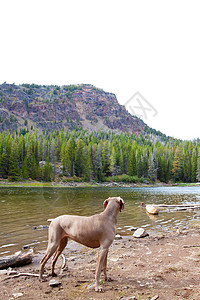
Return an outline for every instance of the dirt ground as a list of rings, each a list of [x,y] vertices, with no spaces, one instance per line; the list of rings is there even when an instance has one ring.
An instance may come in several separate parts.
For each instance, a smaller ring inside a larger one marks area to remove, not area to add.
[[[110,248],[108,259],[108,275],[113,280],[109,282],[104,282],[102,273],[102,285],[104,292],[100,293],[95,292],[93,284],[97,257],[97,251],[84,247],[73,242],[64,251],[67,261],[65,269],[61,271],[62,259],[59,258],[57,272],[59,275],[55,279],[60,281],[61,285],[57,287],[49,287],[50,276],[46,282],[39,282],[38,277],[23,276],[12,278],[13,275],[0,275],[0,300],[9,299],[55,299],[59,300],[64,299],[135,299],[139,300],[144,299],[168,299],[172,300],[179,299],[200,299],[200,230],[196,229],[192,229],[188,231],[179,232],[170,236],[148,237],[137,239],[131,236],[122,238],[121,240],[115,240]],[[27,266],[14,269],[18,272],[25,272],[38,273],[41,254],[34,255],[33,263]],[[46,274],[50,269],[50,263],[47,263]]]

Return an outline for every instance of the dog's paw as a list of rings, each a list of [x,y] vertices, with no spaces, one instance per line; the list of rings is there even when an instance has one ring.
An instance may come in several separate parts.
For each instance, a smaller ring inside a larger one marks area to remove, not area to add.
[[[107,277],[106,276],[105,281],[110,282],[114,281],[111,277]]]
[[[102,287],[100,286],[96,286],[95,289],[96,293],[97,292],[103,293],[104,291]]]
[[[46,282],[48,280],[46,278],[42,277],[40,277],[39,280],[41,282]]]

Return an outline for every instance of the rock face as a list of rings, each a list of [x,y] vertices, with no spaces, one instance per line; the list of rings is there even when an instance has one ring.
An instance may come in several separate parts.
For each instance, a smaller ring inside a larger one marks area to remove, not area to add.
[[[42,86],[33,84],[31,85],[27,84],[19,85],[3,83],[0,87],[0,132],[9,130],[13,131],[20,128],[33,128],[41,130],[56,130],[67,129],[72,130],[78,127],[90,130],[97,131],[103,130],[106,131],[111,130],[117,132],[142,133],[145,126],[144,122],[138,118],[129,114],[123,105],[119,104],[114,94],[105,92],[91,85],[76,85],[60,86]]]

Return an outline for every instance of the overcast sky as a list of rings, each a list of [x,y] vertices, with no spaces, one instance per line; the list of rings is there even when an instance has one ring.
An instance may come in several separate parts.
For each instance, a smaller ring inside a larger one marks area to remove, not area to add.
[[[199,119],[200,111],[200,41],[199,37],[200,23],[200,1],[169,0],[165,1],[103,0],[99,1],[35,0],[3,0],[0,5],[1,14],[0,21],[1,32],[0,37],[0,83],[6,82],[19,84],[26,83],[49,84],[61,85],[87,83],[92,84],[109,92],[115,93],[120,104],[126,104],[127,108],[143,119],[150,126],[168,135],[183,139],[192,139],[200,137]]]

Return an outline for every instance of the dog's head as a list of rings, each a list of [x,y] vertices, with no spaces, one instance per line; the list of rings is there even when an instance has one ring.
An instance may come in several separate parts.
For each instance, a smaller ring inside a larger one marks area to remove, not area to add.
[[[125,203],[123,199],[120,197],[110,197],[104,201],[104,207],[105,209],[110,201],[114,201],[118,203],[119,204],[119,208],[120,212],[123,210],[124,210]]]

